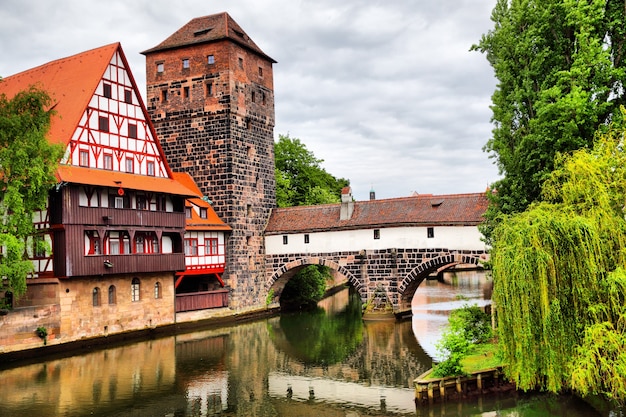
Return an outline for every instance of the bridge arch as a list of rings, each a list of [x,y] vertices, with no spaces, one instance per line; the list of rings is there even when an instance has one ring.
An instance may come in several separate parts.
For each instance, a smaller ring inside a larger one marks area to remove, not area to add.
[[[471,264],[481,268],[482,262],[486,261],[488,257],[486,253],[466,253],[450,252],[427,260],[418,265],[409,272],[402,281],[398,288],[399,298],[399,311],[407,311],[411,309],[411,304],[413,297],[419,286],[428,276],[431,273],[438,270],[445,269],[453,265],[462,264]]]
[[[325,266],[343,275],[353,287],[357,290],[362,301],[367,301],[367,288],[348,270],[334,261],[320,257],[304,257],[285,263],[279,268],[273,271],[270,277],[266,282],[265,286],[268,293],[273,289],[274,291],[274,302],[276,302],[280,296],[282,290],[291,277],[303,268],[309,265],[320,265]]]

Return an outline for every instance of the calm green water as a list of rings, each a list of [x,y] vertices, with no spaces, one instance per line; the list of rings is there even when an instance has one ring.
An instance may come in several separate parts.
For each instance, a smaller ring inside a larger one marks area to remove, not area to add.
[[[311,313],[291,314],[234,326],[185,334],[88,352],[67,358],[43,360],[37,363],[0,370],[0,416],[22,417],[49,416],[165,416],[169,417],[214,416],[313,416],[317,417],[336,416],[490,416],[532,417],[547,416],[587,417],[600,415],[574,398],[541,396],[489,397],[466,403],[416,409],[411,381],[431,366],[435,342],[447,320],[446,312],[461,305],[455,296],[461,294],[481,304],[486,290],[481,275],[471,273],[449,279],[447,284],[429,282],[419,289],[414,302],[415,319],[403,322],[362,322],[359,300],[346,290],[323,302],[319,310]]]

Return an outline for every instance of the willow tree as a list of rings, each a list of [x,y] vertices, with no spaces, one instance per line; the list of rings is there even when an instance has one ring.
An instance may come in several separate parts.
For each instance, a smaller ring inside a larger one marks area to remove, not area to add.
[[[509,375],[521,389],[543,389],[555,392],[571,388],[585,395],[595,393],[622,402],[626,401],[626,383],[623,377],[626,371],[626,274],[623,269],[626,265],[626,156],[624,140],[626,132],[623,128],[613,128],[599,139],[592,150],[580,150],[567,157],[557,157],[556,168],[543,188],[543,201],[530,206],[525,212],[507,217],[494,231],[494,244],[492,252],[494,287],[493,298],[497,311],[499,341],[507,362]]]
[[[49,189],[56,183],[55,172],[63,150],[59,145],[50,144],[46,138],[53,113],[50,109],[51,99],[44,91],[32,87],[9,99],[4,94],[0,95],[0,176],[2,183],[0,187],[0,244],[4,252],[0,260],[0,290],[11,291],[17,298],[26,291],[26,277],[33,269],[32,262],[27,259],[27,244],[36,245],[35,251],[45,250],[45,241],[31,238],[35,233],[33,222],[33,213],[46,208]]]

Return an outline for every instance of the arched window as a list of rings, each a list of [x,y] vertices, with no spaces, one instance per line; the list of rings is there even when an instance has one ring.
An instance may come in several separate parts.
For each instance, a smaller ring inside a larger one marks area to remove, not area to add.
[[[93,289],[92,296],[92,303],[94,307],[100,306],[101,304],[100,295],[100,291],[98,287],[96,287]]]
[[[131,301],[135,302],[140,300],[140,280],[136,277],[132,279],[131,288]]]
[[[114,285],[110,285],[108,289],[108,303],[111,305],[116,304],[116,288]]]
[[[160,299],[162,296],[161,290],[161,286],[160,282],[156,282],[154,288],[154,295],[155,299]]]

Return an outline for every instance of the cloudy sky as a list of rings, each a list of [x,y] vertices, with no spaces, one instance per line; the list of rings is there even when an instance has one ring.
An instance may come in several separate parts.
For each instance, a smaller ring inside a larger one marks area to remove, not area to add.
[[[335,177],[349,178],[356,200],[367,199],[372,186],[378,199],[408,196],[413,192],[439,194],[480,192],[498,178],[497,169],[482,148],[491,136],[489,100],[497,82],[483,54],[468,51],[493,25],[489,17],[496,0],[176,0],[2,0],[0,7],[0,76],[5,77],[50,61],[114,42],[121,42],[141,92],[145,96],[145,61],[140,52],[155,46],[193,18],[227,11],[263,51],[278,62],[274,67],[276,117],[275,136],[286,134],[299,139],[323,162],[322,166]]]

